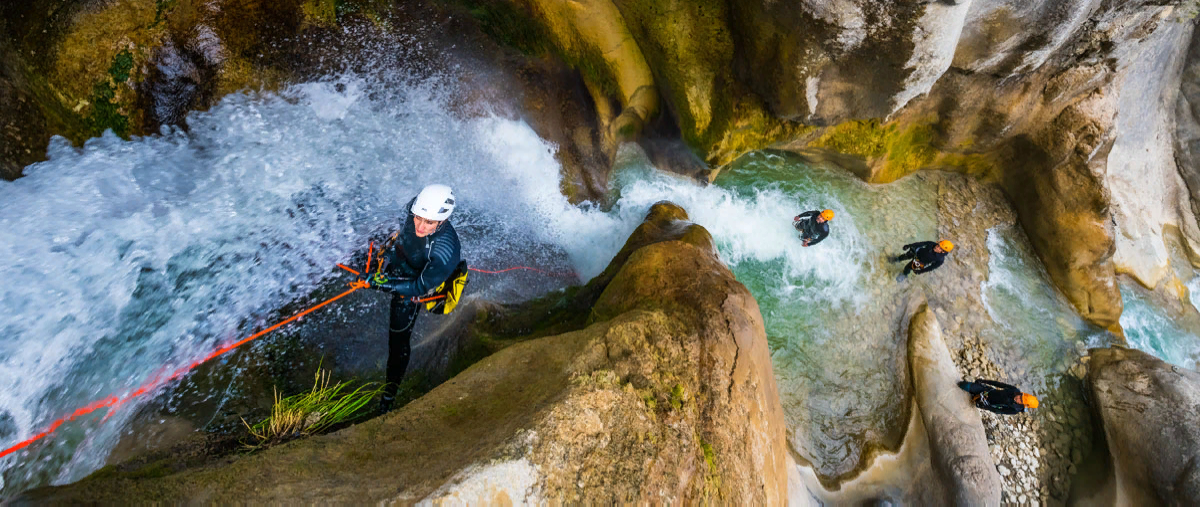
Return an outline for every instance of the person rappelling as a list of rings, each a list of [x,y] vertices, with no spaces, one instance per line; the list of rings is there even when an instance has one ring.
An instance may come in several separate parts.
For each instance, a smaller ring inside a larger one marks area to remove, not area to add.
[[[449,219],[455,207],[455,198],[449,186],[434,184],[425,187],[409,204],[406,218],[402,221],[400,230],[392,234],[382,248],[383,261],[374,274],[369,273],[361,280],[374,289],[391,293],[386,387],[379,408],[382,413],[391,409],[409,361],[412,331],[423,298],[440,291],[445,292],[445,285],[454,285],[458,291],[452,296],[455,304],[465,282],[466,266],[462,260],[459,238]],[[431,302],[428,307],[433,312],[448,313],[443,300],[436,305]]]
[[[937,242],[928,241],[912,243],[904,246],[905,253],[891,258],[891,262],[909,261],[903,272],[897,276],[897,281],[902,281],[911,273],[921,274],[934,270],[942,265],[947,254],[954,249],[954,244],[948,240],[941,240]]]
[[[961,381],[957,385],[972,396],[972,402],[979,408],[1003,415],[1011,415],[1024,412],[1028,409],[1036,409],[1039,405],[1039,401],[1036,396],[1021,391],[1015,386],[1001,382],[977,378],[975,382]]]
[[[801,233],[802,246],[806,247],[814,245],[825,239],[829,234],[830,229],[828,222],[832,220],[834,216],[834,211],[830,209],[826,209],[822,211],[818,210],[807,211],[793,218],[793,227]]]

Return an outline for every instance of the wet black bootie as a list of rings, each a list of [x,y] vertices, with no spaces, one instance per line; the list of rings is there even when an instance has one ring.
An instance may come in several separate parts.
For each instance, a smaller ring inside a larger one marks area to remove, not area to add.
[[[385,414],[389,412],[393,409],[394,401],[394,396],[384,395],[380,400],[378,407],[378,412],[381,414]]]

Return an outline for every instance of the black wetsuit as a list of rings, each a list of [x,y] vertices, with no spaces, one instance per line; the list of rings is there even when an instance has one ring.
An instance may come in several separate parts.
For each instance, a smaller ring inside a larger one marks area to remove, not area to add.
[[[807,247],[817,244],[828,236],[830,230],[828,221],[818,223],[816,219],[820,216],[821,211],[815,210],[802,213],[795,219],[793,224],[796,229],[801,232],[801,239],[808,241]]]
[[[981,379],[977,379],[976,382],[960,381],[958,386],[972,395],[973,400],[978,408],[1004,415],[1011,415],[1025,412],[1025,406],[1015,400],[1023,393],[1016,387],[1002,382]]]
[[[910,244],[903,247],[907,252],[894,258],[893,261],[911,260],[904,270],[905,277],[911,272],[919,274],[931,271],[942,265],[948,252],[937,252],[933,250],[939,243],[929,241]]]
[[[449,220],[443,222],[435,232],[423,238],[416,237],[413,215],[410,211],[406,216],[399,232],[395,236],[394,246],[383,253],[386,262],[385,277],[370,277],[371,287],[393,294],[390,307],[389,332],[389,352],[387,364],[387,381],[389,385],[385,393],[385,398],[392,398],[404,376],[408,365],[411,348],[410,340],[419,305],[411,302],[410,298],[425,295],[439,286],[453,273],[461,258],[460,240]],[[411,202],[406,208],[411,208]]]

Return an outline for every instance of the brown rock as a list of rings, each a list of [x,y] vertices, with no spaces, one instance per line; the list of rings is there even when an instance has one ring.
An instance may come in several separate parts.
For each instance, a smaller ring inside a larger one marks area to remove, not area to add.
[[[73,485],[28,492],[26,501],[119,503],[132,497],[148,502],[349,503],[428,500],[470,503],[554,503],[586,501],[605,503],[721,502],[778,505],[787,501],[787,454],[783,419],[761,317],[754,299],[717,257],[705,230],[685,222],[687,214],[674,205],[660,203],[611,269],[588,327],[554,336],[520,341],[489,356],[421,398],[388,415],[336,432],[193,468],[177,469],[157,463],[151,471],[109,469]]]
[[[1200,423],[1200,373],[1171,365],[1138,350],[1114,347],[1093,350],[1088,385],[1094,401],[1093,411],[1102,423],[1109,453],[1110,467],[1107,482],[1117,487],[1094,488],[1112,492],[1112,501],[1119,505],[1200,505]]]
[[[916,400],[929,437],[930,454],[937,476],[952,502],[957,505],[1000,505],[1001,481],[989,452],[986,434],[977,409],[970,402],[968,396],[956,386],[961,377],[942,339],[940,327],[935,317],[926,307],[917,312],[910,325],[909,358],[912,371]]]

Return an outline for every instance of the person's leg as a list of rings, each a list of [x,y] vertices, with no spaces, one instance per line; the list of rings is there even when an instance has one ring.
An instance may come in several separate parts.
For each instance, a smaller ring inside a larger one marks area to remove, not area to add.
[[[913,270],[913,266],[911,262],[905,266],[903,273],[904,276],[908,276],[912,271]]]
[[[418,306],[409,302],[406,298],[393,295],[390,308],[388,354],[386,377],[387,385],[385,389],[381,407],[384,411],[389,410],[406,372],[411,350],[411,336],[417,313]]]
[[[912,250],[906,250],[905,253],[895,256],[891,257],[891,262],[898,262],[914,258],[915,254]]]
[[[959,387],[968,393],[972,395],[976,395],[981,393],[987,390],[987,387],[985,385],[978,383],[966,381],[960,381],[958,384]]]

